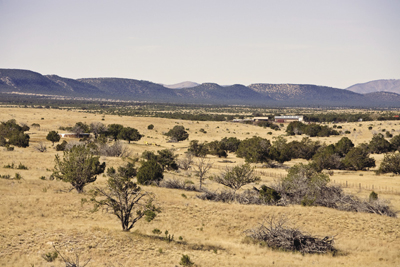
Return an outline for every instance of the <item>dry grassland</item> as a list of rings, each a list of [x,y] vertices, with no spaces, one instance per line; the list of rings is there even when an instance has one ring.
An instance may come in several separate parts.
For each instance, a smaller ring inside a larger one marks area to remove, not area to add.
[[[167,143],[167,138],[161,134],[176,125],[182,125],[188,129],[190,140],[211,141],[231,136],[243,139],[256,135],[270,139],[285,132],[272,130],[250,125],[235,124],[227,122],[196,122],[155,118],[108,116],[102,121],[102,116],[73,111],[37,109],[0,108],[0,122],[15,118],[18,123],[40,123],[41,129],[30,129],[30,148],[17,148],[9,153],[0,148],[0,175],[20,173],[24,179],[18,181],[0,179],[0,266],[66,266],[58,259],[50,264],[40,257],[43,253],[53,252],[52,244],[56,244],[63,256],[73,257],[79,252],[81,263],[91,258],[89,266],[177,266],[183,254],[187,254],[199,266],[400,266],[400,219],[368,214],[339,211],[327,208],[294,206],[284,207],[229,204],[203,201],[196,198],[197,193],[156,187],[142,187],[156,194],[156,202],[163,211],[151,222],[140,221],[130,233],[123,233],[116,217],[103,210],[93,213],[91,204],[82,202],[88,195],[68,191],[69,185],[60,181],[39,180],[40,175],[48,178],[54,165],[54,157],[57,152],[45,138],[49,130],[57,130],[61,126],[71,126],[80,121],[88,123],[101,121],[105,124],[118,123],[138,129],[145,136],[141,140],[128,146],[134,156],[138,156],[145,150],[157,151],[166,148],[172,148],[181,156],[187,149],[189,142]],[[266,217],[273,215],[284,215],[290,218],[292,225],[316,236],[336,236],[336,246],[340,251],[339,255],[304,255],[273,250],[244,242],[244,230],[254,227]],[[366,199],[371,190],[359,189],[357,185],[374,186],[380,198],[388,199],[395,210],[400,210],[400,177],[388,175],[376,176],[372,171],[361,172],[335,171],[331,181],[356,185],[345,190]],[[353,133],[346,135],[356,144],[370,141],[374,131],[394,129],[397,135],[400,129],[399,122],[363,122],[359,123],[339,124]],[[259,164],[257,170],[265,172],[260,183],[271,183],[275,179],[272,174],[285,174],[285,169],[263,169]],[[194,173],[183,171],[179,173],[167,172],[165,178],[175,178],[192,181],[197,184],[198,180]],[[174,234],[174,242],[168,243],[151,232],[155,228]],[[100,157],[110,167],[116,167],[124,163],[122,158]],[[226,165],[217,158],[209,157],[214,163],[213,173],[219,173]],[[105,184],[107,178],[100,174],[96,182],[86,187],[86,191]],[[30,170],[5,169],[4,165],[13,163],[17,165],[21,162]],[[49,147],[46,152],[40,153],[33,148],[43,141]],[[314,138],[327,143],[336,143],[340,137]],[[212,189],[223,189],[220,185],[206,180],[206,187]],[[232,154],[226,159],[238,164],[244,162]],[[374,155],[378,167],[383,155]],[[290,166],[302,160],[295,160],[284,164]],[[154,130],[147,130],[148,124],[154,124]],[[288,137],[289,141],[302,137]],[[367,130],[372,123],[374,130]],[[207,134],[199,132],[202,127]],[[270,130],[273,134],[267,135]]]

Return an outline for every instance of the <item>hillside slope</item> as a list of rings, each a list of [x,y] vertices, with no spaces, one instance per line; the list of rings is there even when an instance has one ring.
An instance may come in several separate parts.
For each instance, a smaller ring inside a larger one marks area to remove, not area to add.
[[[55,82],[38,73],[32,71],[26,70],[0,69],[0,92],[11,92],[30,93],[41,94],[64,95],[71,95],[71,93],[61,86]]]
[[[97,88],[105,95],[124,100],[137,100],[158,101],[162,100],[167,101],[173,100],[176,95],[173,89],[168,89],[161,85],[147,81],[136,80],[132,79],[114,78],[85,78],[76,80],[78,81],[89,84]]]

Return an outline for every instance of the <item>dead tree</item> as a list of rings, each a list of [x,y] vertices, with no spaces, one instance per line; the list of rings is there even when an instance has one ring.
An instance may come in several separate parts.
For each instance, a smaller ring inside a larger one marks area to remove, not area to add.
[[[75,260],[70,259],[69,257],[65,257],[57,250],[55,245],[53,243],[53,247],[57,254],[59,255],[66,265],[66,267],[84,267],[90,262],[91,258],[88,260],[82,265],[80,265],[79,258],[79,254],[77,253],[75,253]]]
[[[242,164],[244,165],[239,165],[232,168],[227,167],[226,171],[222,173],[218,176],[213,177],[212,179],[216,182],[226,186],[234,190],[234,192],[235,192],[243,186],[247,184],[252,183],[259,181],[260,181],[260,177],[256,176],[254,173],[254,168],[251,167],[250,164]]]
[[[200,190],[202,189],[202,185],[204,180],[206,179],[206,175],[209,170],[211,169],[213,164],[208,160],[207,161],[205,157],[200,157],[198,161],[194,164],[195,170],[198,173],[200,185]]]

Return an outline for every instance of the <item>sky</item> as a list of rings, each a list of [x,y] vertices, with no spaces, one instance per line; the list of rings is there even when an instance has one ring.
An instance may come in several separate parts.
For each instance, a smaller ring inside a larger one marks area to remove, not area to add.
[[[45,75],[54,74],[69,78],[115,77],[136,79],[168,84],[190,81],[199,83],[210,82],[226,85],[235,84],[274,83],[314,84],[341,88],[378,79],[400,79],[400,1],[395,0],[221,0],[7,0],[0,0],[0,68],[28,69]]]

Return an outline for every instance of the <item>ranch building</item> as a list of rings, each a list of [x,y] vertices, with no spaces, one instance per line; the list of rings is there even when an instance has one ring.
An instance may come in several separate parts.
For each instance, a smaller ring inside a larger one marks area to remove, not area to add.
[[[289,123],[294,121],[298,121],[302,122],[303,120],[303,116],[275,116],[275,122],[282,123],[287,123],[285,122]]]

